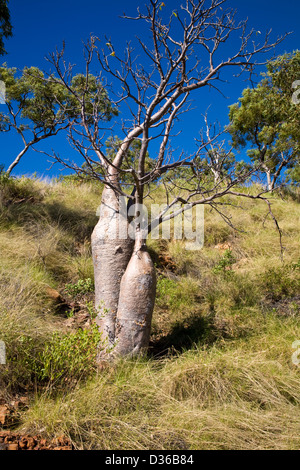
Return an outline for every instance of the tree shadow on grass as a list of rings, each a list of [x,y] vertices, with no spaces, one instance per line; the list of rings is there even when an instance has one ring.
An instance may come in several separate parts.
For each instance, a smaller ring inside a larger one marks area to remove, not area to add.
[[[197,315],[190,317],[179,323],[175,324],[171,330],[167,335],[162,336],[157,340],[150,341],[149,355],[153,358],[161,358],[169,355],[175,352],[177,353],[181,353],[191,348],[196,345],[212,345],[220,336],[215,328],[213,316],[205,317]]]
[[[11,226],[27,227],[34,233],[34,227],[46,228],[54,224],[70,235],[79,242],[89,239],[98,220],[98,218],[94,212],[87,212],[79,209],[72,209],[57,201],[51,202],[39,201],[33,203],[26,201],[19,204],[9,204],[3,213],[0,221],[7,229]]]
[[[44,205],[46,206],[47,214],[53,222],[57,223],[62,229],[68,232],[74,236],[79,242],[91,237],[92,232],[96,224],[97,224],[98,218],[94,213],[89,213],[78,210],[71,209],[62,204],[58,202],[54,202]]]

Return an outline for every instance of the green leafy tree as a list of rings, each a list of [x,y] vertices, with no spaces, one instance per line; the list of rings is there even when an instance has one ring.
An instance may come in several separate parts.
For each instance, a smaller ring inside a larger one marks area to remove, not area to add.
[[[6,52],[4,46],[4,38],[8,38],[12,36],[12,27],[10,17],[10,13],[8,7],[9,0],[0,0],[0,55],[2,55],[6,54]]]
[[[109,120],[114,112],[100,78],[89,74],[88,81],[85,76],[80,74],[73,77],[69,88],[63,87],[60,77],[47,76],[37,67],[24,68],[19,77],[16,68],[9,68],[4,65],[0,70],[0,78],[6,85],[6,106],[1,107],[0,120],[0,132],[15,131],[21,140],[21,147],[19,153],[12,158],[12,162],[6,171],[9,175],[30,148],[35,149],[36,144],[65,130],[80,119],[81,108],[78,104],[80,100],[85,106],[88,125],[92,113],[97,113],[99,120]]]
[[[288,170],[287,169],[286,176],[287,180],[291,185],[295,186],[299,186],[300,184],[300,163],[298,163],[292,168]]]
[[[299,164],[300,120],[300,105],[295,103],[292,97],[294,84],[300,77],[300,50],[289,54],[285,54],[268,63],[267,72],[263,74],[263,78],[256,88],[252,89],[248,88],[244,90],[243,95],[236,104],[231,106],[229,115],[230,119],[229,131],[231,134],[234,147],[240,149],[249,146],[248,154],[252,162],[256,165],[265,173],[267,178],[268,190],[272,191],[277,183],[283,180],[285,170],[292,170],[289,174],[293,176],[293,169]]]

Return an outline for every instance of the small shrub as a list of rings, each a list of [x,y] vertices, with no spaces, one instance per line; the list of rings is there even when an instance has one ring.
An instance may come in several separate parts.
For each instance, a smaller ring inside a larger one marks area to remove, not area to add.
[[[94,306],[94,302],[93,301],[90,301],[86,302],[86,308],[91,318],[91,319],[95,319],[96,318],[98,313],[97,312]]]
[[[297,262],[298,263],[293,263],[291,267],[293,268],[291,269],[295,271],[298,270],[300,271],[300,257]]]
[[[222,258],[220,259],[218,263],[213,269],[213,273],[216,274],[223,273],[221,274],[231,273],[232,271],[232,267],[236,262],[236,260],[232,253],[231,249],[227,249],[224,254]]]
[[[88,279],[80,279],[77,283],[73,284],[72,283],[68,284],[65,285],[65,290],[70,296],[74,297],[81,296],[94,291],[94,286],[93,282],[91,278],[86,278]]]
[[[58,333],[54,333],[49,343],[39,355],[35,364],[35,371],[38,380],[58,383],[65,381],[71,382],[79,380],[81,378],[90,376],[95,370],[95,361],[101,339],[101,335],[98,329],[97,325],[93,324],[90,329],[78,330],[77,332],[64,335]]]
[[[261,276],[260,282],[262,291],[266,298],[274,301],[278,301],[282,299],[293,295],[299,292],[299,280],[295,276],[296,272],[298,269],[297,264],[295,265],[287,265],[282,267],[274,268],[270,268],[264,273]]]

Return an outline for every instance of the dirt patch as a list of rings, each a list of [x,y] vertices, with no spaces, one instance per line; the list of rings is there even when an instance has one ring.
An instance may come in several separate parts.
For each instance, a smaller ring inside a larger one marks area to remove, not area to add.
[[[269,310],[273,310],[278,315],[286,317],[292,317],[299,316],[300,312],[300,295],[297,296],[283,299],[282,299],[278,301],[270,302],[270,301],[266,303],[265,307]]]

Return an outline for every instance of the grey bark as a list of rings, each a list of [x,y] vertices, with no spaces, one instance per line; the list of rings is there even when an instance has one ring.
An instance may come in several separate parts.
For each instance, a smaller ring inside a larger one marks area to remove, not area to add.
[[[272,183],[271,172],[268,168],[266,171],[267,181],[267,185],[268,191],[273,191],[274,188]]]
[[[119,235],[118,229],[125,230],[128,228],[128,221],[126,215],[120,216],[120,202],[119,195],[107,186],[103,191],[99,220],[92,234],[92,251],[94,268],[95,284],[95,308],[98,313],[96,321],[102,334],[102,339],[107,349],[114,345],[115,337],[115,325],[119,299],[120,285],[122,277],[125,271],[133,251],[134,241],[129,238],[121,239]]]
[[[147,349],[149,345],[152,316],[154,306],[156,291],[156,275],[154,266],[145,244],[139,233],[135,242],[134,250],[129,263],[121,281],[119,303],[117,315],[116,330],[116,345],[113,351],[113,355],[128,356],[135,356]]]
[[[28,151],[29,147],[30,146],[26,146],[18,155],[15,159],[10,165],[6,171],[7,174],[10,175],[12,171],[19,162],[25,153]]]

